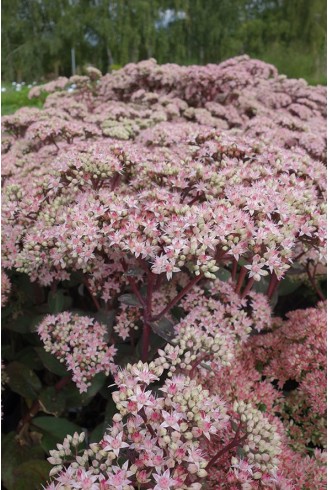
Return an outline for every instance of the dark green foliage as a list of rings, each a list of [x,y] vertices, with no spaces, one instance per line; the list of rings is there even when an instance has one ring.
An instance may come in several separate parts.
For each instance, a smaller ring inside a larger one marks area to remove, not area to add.
[[[44,454],[42,448],[38,445],[30,444],[32,445],[22,444],[13,431],[2,437],[2,481],[8,490],[23,489],[22,483],[26,483],[27,472],[29,474],[28,479],[30,485],[30,489],[40,488],[40,483],[44,483],[48,478],[48,475],[51,465],[42,459]]]
[[[42,387],[42,385],[37,375],[30,369],[25,365],[21,363],[17,362],[13,362],[8,364],[6,368],[9,379],[8,383],[12,391],[30,400],[35,400]]]
[[[2,310],[3,327],[2,340],[2,358],[6,371],[3,379],[4,391],[2,396],[3,410],[3,437],[2,480],[5,490],[25,490],[27,480],[30,490],[39,490],[48,478],[51,466],[46,460],[50,450],[55,448],[57,443],[61,443],[66,435],[87,429],[93,440],[99,440],[110,422],[114,406],[111,397],[112,389],[107,387],[114,381],[103,373],[96,374],[86,394],[81,394],[71,380],[71,373],[51,354],[45,351],[34,328],[46,314],[67,310],[74,300],[69,288],[63,286],[54,291],[31,284],[26,275],[14,273],[10,277],[12,288],[9,304]],[[85,297],[77,296],[80,300],[76,302],[74,311],[81,314],[93,316],[94,312]],[[109,322],[113,324],[113,315],[109,315]],[[81,284],[76,280],[75,289]],[[72,285],[66,280],[66,286]]]
[[[183,64],[217,63],[227,58],[245,53],[276,65],[281,72],[291,77],[304,77],[311,83],[325,83],[326,37],[326,2],[322,0],[108,0],[78,0],[73,2],[68,0],[42,0],[37,2],[16,0],[3,0],[2,5],[2,73],[5,80],[30,81],[44,77],[52,77],[71,74],[71,49],[75,48],[76,62],[80,72],[86,63],[93,63],[105,73],[115,66],[154,57],[161,63],[172,62]]]

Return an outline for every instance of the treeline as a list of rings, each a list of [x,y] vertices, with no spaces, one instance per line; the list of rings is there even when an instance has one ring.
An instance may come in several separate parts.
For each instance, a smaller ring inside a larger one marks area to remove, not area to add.
[[[2,0],[2,80],[30,81],[61,75],[70,75],[72,70],[72,48],[74,52],[78,72],[87,64],[93,64],[105,72],[120,65],[153,57],[161,63],[197,64],[216,63],[232,56],[245,53],[275,64],[279,70],[291,77],[303,77],[314,83],[325,83],[326,69],[326,0]]]

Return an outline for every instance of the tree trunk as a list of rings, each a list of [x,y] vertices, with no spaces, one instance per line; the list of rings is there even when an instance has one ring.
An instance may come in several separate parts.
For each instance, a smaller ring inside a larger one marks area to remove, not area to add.
[[[61,61],[56,60],[55,62],[54,60],[53,67],[56,78],[60,77],[59,76],[60,62]]]
[[[112,53],[109,47],[106,48],[107,53],[108,63],[108,73],[112,72],[111,71],[111,68],[113,64],[113,60]]]

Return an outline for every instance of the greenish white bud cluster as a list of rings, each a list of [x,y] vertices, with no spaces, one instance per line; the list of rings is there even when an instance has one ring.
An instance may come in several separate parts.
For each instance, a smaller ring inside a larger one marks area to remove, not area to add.
[[[57,449],[49,451],[50,456],[48,460],[50,464],[55,465],[50,472],[50,476],[53,476],[62,470],[64,466],[63,466],[70,458],[70,456],[73,461],[75,457],[75,450],[78,446],[84,442],[85,438],[85,432],[78,434],[76,431],[73,436],[69,435],[65,438],[62,444],[57,444]]]
[[[209,361],[221,366],[229,366],[234,356],[232,338],[228,334],[224,334],[220,329],[216,332],[210,332],[203,330],[200,326],[189,324],[187,318],[179,323],[179,331],[172,343],[175,345],[167,344],[163,350],[158,351],[159,357],[154,361],[165,369],[169,370],[168,376],[170,377],[177,369],[191,371],[202,363]]]
[[[276,427],[270,423],[268,419],[262,412],[255,408],[249,403],[242,401],[236,401],[233,406],[234,411],[240,415],[240,419],[244,426],[247,434],[247,438],[242,449],[250,463],[255,465],[257,471],[253,474],[253,478],[260,479],[263,473],[271,472],[279,465],[279,459],[278,457],[281,452],[281,440]]]

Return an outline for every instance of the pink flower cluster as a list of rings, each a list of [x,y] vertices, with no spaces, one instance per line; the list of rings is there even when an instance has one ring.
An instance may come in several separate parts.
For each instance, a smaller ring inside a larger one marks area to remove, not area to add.
[[[209,371],[208,376],[214,374],[215,370],[220,370],[222,366],[231,366],[236,354],[247,340],[252,331],[260,331],[271,327],[270,307],[267,298],[261,294],[250,292],[246,298],[242,299],[235,293],[231,282],[224,282],[217,279],[205,285],[208,287],[194,286],[193,290],[186,295],[180,304],[186,314],[174,327],[175,334],[172,344],[168,343],[163,350],[159,351],[160,357],[155,361],[169,371],[169,377],[178,369],[193,373],[199,364]]]
[[[323,326],[324,310],[322,305],[317,309],[293,312],[287,321],[272,320],[273,333],[254,335],[251,340],[242,344],[233,361],[233,367],[212,364],[210,372],[202,362],[202,354],[189,345],[196,364],[188,373],[183,362],[177,363],[173,376],[166,379],[160,390],[163,396],[155,395],[152,388],[154,382],[157,386],[164,369],[170,368],[161,361],[162,354],[149,364],[138,363],[117,372],[114,379],[119,389],[113,396],[118,412],[113,418],[114,424],[106,433],[99,444],[92,444],[88,449],[79,451],[78,456],[69,448],[70,442],[64,442],[65,451],[61,446],[51,454],[50,462],[55,466],[51,473],[56,479],[46,488],[59,490],[66,484],[79,485],[88,480],[93,489],[134,488],[138,483],[141,488],[173,489],[194,488],[217,488],[217,481],[222,482],[222,488],[259,490],[259,488],[297,490],[302,481],[305,489],[321,490],[326,485],[325,454],[317,448],[310,459],[305,446],[312,428],[312,443],[321,445],[324,438],[317,439],[316,434],[320,427],[317,419],[322,409],[313,406],[313,397],[304,392],[299,412],[289,410],[293,402],[270,383],[271,376],[262,377],[266,370],[255,368],[264,351],[269,352],[264,340],[277,334],[280,338],[268,343],[273,350],[265,360],[268,366],[277,357],[281,366],[290,371],[288,377],[297,379],[298,364],[291,364],[280,355],[288,344],[302,346],[305,354],[302,371],[320,372],[323,367],[321,360],[315,367],[316,350],[311,354],[312,340],[315,336],[315,323]],[[295,424],[299,429],[305,427],[306,434],[295,433],[289,417],[295,417]],[[191,293],[183,305],[194,305]],[[230,286],[226,284],[222,291],[228,292]],[[313,417],[306,406],[316,413]],[[324,344],[319,354],[324,354]],[[321,326],[317,333],[324,330]]]
[[[11,283],[9,278],[5,271],[1,270],[1,307],[3,307],[7,304],[11,290]]]
[[[225,129],[231,128],[238,133],[241,129],[250,135],[267,143],[274,140],[283,147],[288,148],[300,147],[315,159],[324,159],[326,154],[325,139],[326,91],[324,87],[309,87],[304,80],[291,80],[277,73],[276,67],[243,55],[216,65],[182,67],[174,64],[158,65],[155,60],[149,60],[136,64],[130,64],[118,71],[100,78],[97,88],[97,98],[103,103],[102,114],[108,113],[112,101],[124,102],[125,107],[129,101],[141,104],[145,107],[155,106],[160,116],[170,120],[180,116],[204,125]],[[62,79],[31,90],[30,96],[38,96],[41,91],[53,92],[75,82],[75,76],[68,80]],[[65,96],[66,101],[73,98]]]
[[[327,351],[326,342],[326,319],[325,304],[319,303],[318,307],[304,310],[298,310],[288,313],[288,320],[272,319],[272,327],[269,332],[251,336],[236,354],[231,366],[215,369],[213,376],[200,361],[193,373],[198,382],[202,382],[211,393],[222,393],[225,400],[229,403],[241,400],[261,409],[278,427],[283,447],[281,451],[276,483],[265,480],[265,488],[312,489],[318,490],[325,487],[326,483],[326,441],[326,387],[327,383],[326,360]],[[236,484],[240,475],[230,474],[230,482]],[[242,466],[242,478],[247,481],[247,467]],[[227,480],[219,467],[216,478]],[[294,388],[288,388],[286,381],[294,383]],[[311,447],[318,448],[313,451]]]
[[[324,169],[319,163],[268,148],[260,150],[254,141],[210,132],[199,135],[184,147],[184,160],[174,152],[183,150],[183,146],[173,151],[150,150],[137,144],[116,145],[83,145],[52,160],[49,170],[54,176],[35,179],[34,188],[30,189],[30,176],[9,179],[4,192],[3,225],[6,231],[3,248],[4,266],[14,267],[47,285],[64,271],[80,270],[93,276],[103,259],[110,264],[118,255],[139,257],[149,263],[154,274],[165,274],[169,280],[174,273],[186,268],[196,275],[203,274],[209,278],[214,278],[219,264],[244,260],[244,270],[252,281],[259,281],[263,276],[274,275],[279,280],[289,268],[295,256],[313,249],[319,260],[324,253],[325,237],[325,217],[322,199]]]
[[[296,310],[289,313],[286,322],[279,319],[274,319],[274,330],[263,337],[254,338],[250,345],[256,363],[260,362],[263,366],[262,374],[266,376],[268,380],[276,380],[281,390],[289,379],[297,383],[297,387],[284,401],[282,408],[287,430],[295,448],[306,453],[308,444],[326,447],[326,409],[327,387],[327,356],[326,333],[326,303],[319,303],[318,307],[305,310]]]
[[[70,446],[76,446],[82,439],[76,435],[75,441],[68,437],[56,450],[52,451],[49,460],[55,466],[51,473],[56,476],[56,483],[50,484],[47,489],[59,489],[65,484],[78,485],[88,478],[92,489],[113,489],[132,490],[136,485],[142,488],[153,488],[157,490],[182,489],[200,490],[205,485],[209,488],[214,488],[211,476],[212,468],[221,455],[243,443],[249,454],[249,478],[257,483],[264,476],[273,475],[278,461],[277,456],[280,452],[280,438],[274,426],[270,424],[264,415],[249,404],[236,403],[229,415],[224,401],[218,395],[212,395],[194,380],[181,374],[165,381],[160,390],[163,395],[155,397],[151,390],[147,390],[148,385],[158,381],[163,369],[152,363],[148,365],[140,362],[118,372],[115,378],[119,390],[112,395],[119,412],[113,418],[114,424],[106,433],[100,443],[94,444],[75,458]],[[213,450],[221,444],[221,451],[212,456]],[[231,463],[235,467],[238,461],[234,457]],[[70,462],[69,468],[62,469],[65,463]],[[231,429],[234,424],[238,425],[237,429]]]
[[[29,97],[30,99],[34,98],[38,98],[41,94],[42,90],[43,91],[47,93],[51,93],[55,91],[64,89],[68,83],[69,81],[67,77],[60,77],[52,81],[47,83],[41,86],[35,86],[31,89],[29,93]]]
[[[81,392],[86,391],[92,379],[97,373],[102,372],[108,374],[116,371],[116,367],[113,362],[116,351],[115,346],[108,346],[105,340],[106,334],[106,327],[91,318],[72,314],[67,312],[56,315],[49,315],[45,317],[38,327],[38,332],[44,345],[45,350],[55,355],[61,362],[65,362],[67,369],[73,372],[73,380]]]

